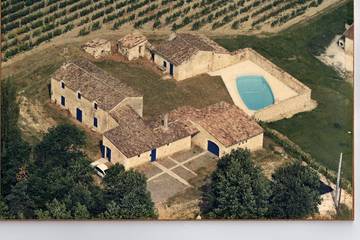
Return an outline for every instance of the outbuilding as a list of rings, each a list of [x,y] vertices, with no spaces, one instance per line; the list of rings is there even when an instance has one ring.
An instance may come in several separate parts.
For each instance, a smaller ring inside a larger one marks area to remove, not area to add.
[[[229,65],[230,54],[227,50],[210,39],[202,35],[183,33],[176,34],[172,33],[167,41],[163,41],[157,44],[149,45],[148,50],[149,51],[147,57],[158,66],[166,73],[176,80],[183,80],[200,74],[219,69],[225,66]]]
[[[147,38],[139,32],[136,31],[134,32],[126,35],[117,41],[117,44],[118,52],[124,56],[130,61],[136,59],[140,57],[144,57],[146,44],[148,43]]]
[[[112,52],[112,46],[110,41],[109,40],[101,39],[95,39],[88,42],[82,46],[82,49],[86,52],[93,56],[93,57],[97,59],[111,54]]]

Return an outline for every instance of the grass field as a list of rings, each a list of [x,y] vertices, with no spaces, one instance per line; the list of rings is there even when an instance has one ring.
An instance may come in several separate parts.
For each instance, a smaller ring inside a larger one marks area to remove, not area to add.
[[[269,35],[264,37],[248,36],[241,36],[233,38],[214,39],[220,44],[231,50],[247,47],[253,48],[287,71],[312,89],[312,98],[318,102],[319,106],[312,112],[298,114],[290,119],[279,121],[269,125],[280,131],[302,147],[306,151],[312,154],[314,158],[326,167],[336,171],[340,152],[344,152],[343,170],[344,176],[350,180],[352,179],[353,143],[353,87],[341,78],[334,69],[323,64],[314,55],[319,54],[328,45],[335,35],[343,33],[346,19],[353,3],[350,0],[347,4],[312,20],[275,35]]]

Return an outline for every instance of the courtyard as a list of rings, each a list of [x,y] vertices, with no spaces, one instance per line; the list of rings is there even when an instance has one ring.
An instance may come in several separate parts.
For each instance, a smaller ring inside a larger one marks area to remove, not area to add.
[[[214,155],[207,151],[194,146],[191,150],[177,153],[165,158],[137,167],[136,170],[142,172],[147,177],[148,189],[151,193],[151,196],[156,205],[164,203],[173,197],[185,191],[190,188],[195,188],[199,187],[195,179],[207,175],[215,168],[218,158]],[[203,171],[208,170],[210,171]]]

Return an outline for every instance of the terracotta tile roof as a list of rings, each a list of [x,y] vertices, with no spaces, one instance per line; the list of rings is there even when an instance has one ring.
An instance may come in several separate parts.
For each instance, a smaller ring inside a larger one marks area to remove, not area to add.
[[[346,30],[344,34],[346,38],[348,38],[352,40],[354,40],[354,24],[352,24],[349,29]]]
[[[79,90],[84,98],[88,99],[90,101],[96,101],[99,107],[105,110],[110,110],[127,97],[141,97],[142,95],[119,80],[113,77],[89,61],[81,59],[82,60],[74,60],[64,64],[54,73],[53,78],[58,81],[64,81],[66,86],[75,92]]]
[[[148,40],[147,39],[143,34],[137,32],[133,32],[133,33],[128,34],[123,37],[117,41],[123,47],[128,48],[132,48]]]
[[[169,124],[169,128],[165,131],[162,127],[153,128],[144,122],[142,118],[129,106],[124,106],[117,110],[110,112],[111,116],[118,122],[119,126],[106,132],[104,136],[117,147],[119,151],[129,158],[151,150],[191,135],[182,122]]]
[[[181,33],[176,35],[172,40],[164,41],[158,44],[153,45],[151,49],[168,60],[175,65],[179,65],[185,61],[189,59],[199,51],[206,51],[224,54],[230,53],[226,49],[222,47],[215,42],[208,38],[204,36],[185,33]]]
[[[225,102],[221,102],[202,109],[198,109],[190,107],[181,107],[169,113],[169,122],[179,120],[188,123],[193,123],[193,127],[200,126],[203,128],[226,147],[229,147],[240,142],[263,133],[263,129],[258,125],[256,121],[252,119],[243,111],[234,105]]]

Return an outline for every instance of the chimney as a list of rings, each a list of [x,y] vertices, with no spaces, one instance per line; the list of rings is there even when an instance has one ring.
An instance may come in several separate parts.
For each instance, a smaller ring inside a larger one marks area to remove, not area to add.
[[[166,113],[163,118],[162,125],[163,123],[163,128],[165,131],[168,130],[168,113]]]

